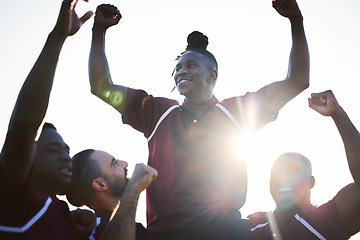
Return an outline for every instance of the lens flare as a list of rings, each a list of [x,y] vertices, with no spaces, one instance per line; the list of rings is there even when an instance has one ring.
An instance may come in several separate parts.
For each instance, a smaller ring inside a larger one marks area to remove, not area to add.
[[[248,159],[251,158],[258,149],[256,147],[256,139],[255,132],[251,131],[247,131],[238,136],[236,140],[234,142],[234,148],[237,155],[244,159]]]
[[[123,100],[123,93],[119,91],[114,91],[110,93],[109,99],[112,106],[117,106],[121,104]]]
[[[280,231],[275,217],[272,212],[267,212],[267,216],[271,232],[274,240],[282,240],[282,235],[281,237]]]

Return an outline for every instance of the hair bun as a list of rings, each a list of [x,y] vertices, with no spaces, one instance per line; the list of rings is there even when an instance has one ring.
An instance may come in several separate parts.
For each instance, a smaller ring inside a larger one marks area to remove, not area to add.
[[[186,50],[188,50],[196,48],[206,49],[207,46],[209,42],[208,41],[208,37],[202,33],[198,31],[194,31],[188,35],[187,40],[188,45],[187,46]]]

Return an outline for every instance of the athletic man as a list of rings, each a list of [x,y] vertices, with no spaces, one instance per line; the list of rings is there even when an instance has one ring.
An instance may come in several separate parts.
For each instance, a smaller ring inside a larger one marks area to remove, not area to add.
[[[313,239],[342,240],[348,239],[360,230],[360,171],[360,137],[359,133],[344,110],[338,103],[331,90],[319,93],[312,94],[309,100],[309,106],[316,111],[325,116],[330,116],[336,125],[344,144],[347,158],[347,162],[354,181],[339,191],[333,199],[318,207],[312,205],[310,201],[310,191],[316,182],[312,175],[311,164],[309,160],[304,156],[298,153],[287,153],[283,154],[275,161],[271,172],[270,189],[273,198],[276,204],[276,208],[273,213],[269,213],[259,212],[249,216],[255,238],[261,240],[271,240],[275,239],[290,240],[305,239],[309,240]]]
[[[77,1],[64,0],[62,4],[56,25],[49,35],[42,51],[31,71],[25,81],[18,96],[10,121],[5,141],[0,156],[0,180],[4,183],[0,203],[0,239],[69,239],[78,239],[69,221],[69,210],[66,203],[58,200],[55,195],[61,193],[70,181],[72,168],[69,153],[69,147],[51,124],[45,124],[37,142],[36,136],[46,113],[56,67],[61,49],[67,37],[76,33],[85,21],[92,17],[92,12],[87,12],[79,19],[74,10]]]
[[[134,240],[136,235],[136,239],[150,239],[144,227],[139,223],[135,224],[135,215],[139,196],[142,191],[150,185],[157,175],[157,171],[151,167],[143,164],[137,164],[131,179],[127,179],[127,162],[116,159],[111,155],[103,151],[89,149],[77,153],[73,158],[73,172],[71,182],[68,187],[67,196],[70,203],[79,207],[85,205],[94,210],[98,218],[96,227],[92,233],[92,239],[103,239],[107,237],[111,239]],[[113,210],[117,207],[119,200],[121,205],[116,211],[115,217],[108,223]],[[103,232],[108,225],[107,231]]]
[[[115,85],[112,81],[105,53],[105,33],[108,28],[118,23],[121,18],[120,12],[113,5],[100,5],[96,12],[89,63],[89,74],[92,93],[113,107],[122,114],[123,121],[144,134],[148,141],[149,153],[148,164],[159,171],[158,180],[147,189],[147,228],[155,239],[240,239],[246,239],[250,233],[241,223],[239,210],[245,202],[247,187],[247,172],[246,163],[234,154],[232,140],[251,126],[257,129],[275,119],[279,110],[288,102],[309,86],[309,54],[303,26],[303,18],[295,0],[277,0],[272,3],[278,13],[290,20],[293,44],[291,51],[288,74],[284,80],[272,83],[253,93],[248,93],[244,96],[230,98],[219,102],[212,93],[217,79],[218,71],[216,59],[206,49],[208,42],[207,37],[199,32],[194,32],[189,35],[187,49],[180,57],[175,68],[174,78],[177,89],[185,98],[182,106],[175,100],[152,96],[142,90],[138,90],[119,85]]]

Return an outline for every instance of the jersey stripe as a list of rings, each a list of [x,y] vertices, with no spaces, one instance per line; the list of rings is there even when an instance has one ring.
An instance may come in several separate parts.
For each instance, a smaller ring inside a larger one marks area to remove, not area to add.
[[[181,107],[178,105],[174,105],[172,106],[161,116],[154,129],[150,136],[147,139],[148,143],[149,142],[155,133],[157,129],[160,124],[170,112],[176,108]]]
[[[239,124],[230,112],[223,106],[219,103],[218,103],[214,106],[216,106],[220,109],[230,118],[237,128],[241,129],[240,125]]]
[[[176,108],[181,107],[178,105],[173,105],[161,116],[154,129],[150,136],[147,139],[148,143],[151,140],[156,131],[158,127],[161,123],[166,117],[170,112]],[[215,106],[216,106],[224,112],[230,119],[235,125],[236,127],[240,129],[240,125],[239,124],[230,112],[223,106],[219,103],[215,104]]]
[[[253,228],[252,228],[249,230],[254,231],[259,228],[265,227],[268,223],[268,222],[260,224],[259,224]]]
[[[52,201],[52,200],[49,196],[41,210],[28,222],[23,226],[21,227],[16,227],[0,226],[0,231],[7,232],[18,233],[22,233],[26,231],[33,225],[44,215]]]
[[[89,235],[89,240],[96,240],[94,236],[95,232],[96,232],[96,228],[100,225],[101,221],[101,217],[97,217],[96,220],[96,225],[93,229],[90,236]]]
[[[294,217],[309,230],[320,239],[322,240],[326,240],[326,238],[325,238],[316,230],[307,222],[306,221],[306,220],[302,218],[297,214],[296,213]]]

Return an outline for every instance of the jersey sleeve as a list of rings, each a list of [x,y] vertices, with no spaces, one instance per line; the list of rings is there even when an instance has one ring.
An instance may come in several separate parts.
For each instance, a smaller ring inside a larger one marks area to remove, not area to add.
[[[146,92],[147,91],[128,88],[127,97],[125,108],[125,111],[122,117],[123,124],[128,124],[137,130],[143,133],[146,138],[150,136],[150,135],[154,129],[157,122],[163,113],[170,107],[179,103],[177,101],[165,98],[154,97]]]
[[[255,92],[248,92],[244,95],[223,100],[221,103],[230,111],[241,126],[254,130],[258,130],[264,126],[268,123],[275,120],[277,117],[278,112],[272,108],[270,99],[267,98],[266,93],[266,86]]]
[[[348,239],[357,232],[345,225],[341,221],[335,202],[334,198],[326,203],[320,206],[315,210],[310,213],[313,214],[313,218],[316,219],[313,224],[320,224],[319,229],[333,239]]]

